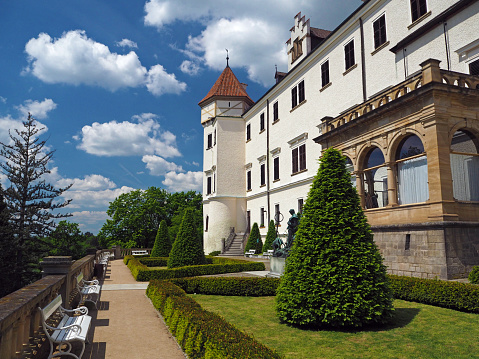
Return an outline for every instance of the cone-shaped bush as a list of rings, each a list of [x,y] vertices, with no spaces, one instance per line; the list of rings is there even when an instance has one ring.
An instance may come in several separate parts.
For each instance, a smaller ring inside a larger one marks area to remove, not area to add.
[[[252,249],[256,249],[257,239],[260,238],[260,234],[258,224],[255,222],[253,225],[250,233],[248,239],[245,249],[245,253]]]
[[[167,264],[168,268],[173,268],[191,265],[200,265],[206,263],[203,247],[197,237],[197,231],[194,225],[194,216],[192,208],[186,209],[175,241],[169,256]]]
[[[168,257],[171,250],[171,243],[168,231],[168,228],[165,220],[162,220],[158,229],[153,248],[150,257]]]
[[[262,254],[263,243],[260,236],[259,236],[256,241],[255,248],[254,246],[255,252],[255,254]]]
[[[361,207],[356,190],[350,183],[350,176],[345,167],[345,158],[337,150],[327,149],[320,161],[320,167],[311,187],[292,249],[286,261],[285,271],[277,291],[276,309],[281,321],[294,325],[323,328],[328,327],[358,327],[368,324],[387,322],[393,315],[392,295],[380,253],[373,241],[373,236]]]
[[[273,248],[272,244],[275,239],[276,235],[276,230],[275,225],[273,220],[271,220],[269,224],[267,235],[265,239],[265,242],[262,250],[265,252],[268,250],[272,250]]]

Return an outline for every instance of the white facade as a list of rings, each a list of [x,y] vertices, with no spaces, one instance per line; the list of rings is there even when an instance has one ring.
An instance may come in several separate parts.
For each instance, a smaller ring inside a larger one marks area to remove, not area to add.
[[[279,211],[287,218],[290,207],[297,211],[301,199],[305,202],[310,185],[318,169],[321,149],[313,140],[319,133],[318,127],[325,116],[335,117],[405,79],[419,70],[422,62],[430,58],[439,59],[441,68],[469,74],[469,64],[479,59],[479,2],[446,0],[437,1],[425,0],[426,11],[413,21],[410,1],[402,0],[367,0],[316,48],[311,49],[309,21],[297,14],[288,45],[289,61],[289,73],[244,113],[238,110],[224,117],[218,117],[217,108],[226,108],[225,104],[211,103],[201,111],[206,143],[208,134],[216,132],[217,146],[211,149],[205,149],[204,162],[205,183],[204,188],[204,215],[209,221],[204,243],[206,253],[221,249],[221,239],[229,236],[229,227],[235,227],[235,232],[244,232],[247,228],[248,210],[251,223],[261,224],[263,215],[265,225],[260,230],[265,237],[269,219],[274,219],[275,206],[279,205]],[[295,39],[304,39],[301,56],[292,61],[292,47]],[[207,177],[212,175],[217,179],[215,193],[206,195]],[[282,235],[286,230],[286,218],[279,230]],[[274,166],[279,157],[279,177]],[[248,172],[251,172],[251,188],[248,188]],[[373,35],[378,27],[384,30],[378,35]],[[324,71],[328,63],[328,82]],[[292,98],[294,92],[297,98],[295,107]],[[261,172],[262,164],[265,169],[264,181]],[[250,107],[237,103],[236,108]],[[276,103],[278,118],[274,118]],[[212,223],[222,223],[220,229]],[[296,158],[297,168],[293,163]]]

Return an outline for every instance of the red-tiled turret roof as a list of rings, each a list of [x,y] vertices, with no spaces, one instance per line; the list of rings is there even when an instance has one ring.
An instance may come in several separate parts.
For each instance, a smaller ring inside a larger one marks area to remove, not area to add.
[[[251,105],[254,103],[248,95],[245,89],[236,77],[233,72],[229,66],[227,66],[217,80],[208,93],[199,103],[200,107],[201,104],[215,96],[228,97],[243,97],[246,102]]]

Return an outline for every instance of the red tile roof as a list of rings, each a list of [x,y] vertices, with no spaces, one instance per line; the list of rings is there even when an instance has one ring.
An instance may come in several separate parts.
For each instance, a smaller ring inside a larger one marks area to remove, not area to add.
[[[251,105],[254,103],[249,96],[243,86],[236,77],[233,72],[229,66],[227,66],[217,80],[208,93],[198,104],[200,105],[206,101],[216,96],[227,97],[243,97],[246,102]]]
[[[320,38],[325,39],[331,32],[332,31],[317,28],[311,27],[310,26],[310,31],[312,35]]]

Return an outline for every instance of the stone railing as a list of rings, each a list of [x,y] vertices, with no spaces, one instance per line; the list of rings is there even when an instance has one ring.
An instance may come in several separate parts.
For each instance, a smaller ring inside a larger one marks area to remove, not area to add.
[[[365,102],[355,106],[336,118],[326,117],[322,119],[321,128],[321,133],[324,134],[357,119],[362,116],[407,94],[416,90],[422,86],[431,82],[444,83],[448,85],[474,89],[479,89],[479,77],[471,75],[444,70],[441,70],[439,66],[440,60],[430,59],[421,64],[421,71],[403,82],[384,91]]]
[[[82,271],[86,279],[91,279],[93,276],[95,260],[107,250],[102,250],[86,256],[79,260],[73,262],[69,256],[46,257],[41,264],[43,269],[43,278],[0,299],[0,358],[4,359],[31,358],[40,358],[42,353],[49,350],[45,335],[41,327],[40,314],[37,308],[45,306],[59,294],[63,295],[63,307],[69,308],[74,303],[76,295],[76,276]]]
[[[236,235],[234,227],[230,227],[230,232],[228,237],[225,241],[223,238],[222,253],[222,254],[229,250],[229,249],[231,246]]]

